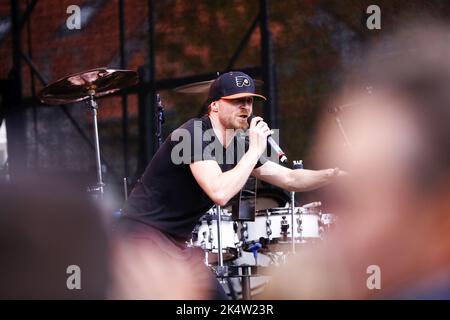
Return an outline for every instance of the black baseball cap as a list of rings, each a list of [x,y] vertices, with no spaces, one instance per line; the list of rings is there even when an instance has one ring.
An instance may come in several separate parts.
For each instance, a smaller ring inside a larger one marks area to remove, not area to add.
[[[263,96],[255,93],[255,87],[253,79],[248,75],[242,72],[236,71],[231,71],[221,75],[212,83],[210,87],[208,101],[211,102],[221,99],[236,99],[250,96],[266,100],[268,100]]]

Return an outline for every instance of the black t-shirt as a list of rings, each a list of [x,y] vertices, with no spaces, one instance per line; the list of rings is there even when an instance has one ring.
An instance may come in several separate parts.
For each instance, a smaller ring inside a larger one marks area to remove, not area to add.
[[[198,184],[191,172],[189,164],[196,161],[205,160],[212,160],[217,161],[223,173],[233,168],[248,149],[248,142],[243,135],[237,134],[228,147],[224,148],[215,135],[209,117],[206,115],[199,119],[191,119],[173,132],[165,141],[159,149],[132,191],[123,209],[123,217],[144,223],[157,228],[171,235],[187,239],[201,216],[205,214],[214,204]],[[261,166],[267,159],[261,157],[255,168]]]

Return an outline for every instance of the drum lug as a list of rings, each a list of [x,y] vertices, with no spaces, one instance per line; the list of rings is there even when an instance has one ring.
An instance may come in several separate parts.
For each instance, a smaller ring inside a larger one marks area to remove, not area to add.
[[[241,236],[242,241],[245,242],[248,238],[248,227],[247,223],[243,222],[245,223],[242,223]]]
[[[302,224],[302,220],[301,218],[297,218],[297,226],[298,224],[297,231],[300,235],[301,234],[303,230]]]
[[[289,224],[286,218],[286,216],[282,216],[281,225],[281,233],[285,238],[289,233]]]
[[[213,234],[211,226],[209,228],[208,242],[212,244],[214,239],[213,236]]]

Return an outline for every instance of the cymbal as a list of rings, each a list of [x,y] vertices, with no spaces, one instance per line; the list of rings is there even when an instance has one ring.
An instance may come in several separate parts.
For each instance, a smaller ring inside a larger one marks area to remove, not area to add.
[[[43,103],[50,104],[63,104],[79,102],[89,98],[91,95],[97,98],[104,96],[133,85],[138,82],[138,77],[136,72],[129,70],[118,70],[103,68],[98,68],[74,74],[67,76],[56,81],[42,89],[38,96]]]
[[[180,93],[193,94],[207,94],[211,85],[214,80],[207,80],[209,81],[204,81],[196,82],[181,86],[174,88],[173,90]],[[254,80],[255,86],[258,87],[262,87],[262,86],[264,82],[260,80]]]

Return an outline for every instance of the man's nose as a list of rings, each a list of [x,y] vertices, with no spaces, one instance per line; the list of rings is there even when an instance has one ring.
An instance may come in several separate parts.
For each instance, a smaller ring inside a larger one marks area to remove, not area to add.
[[[251,105],[251,104],[244,102],[245,103],[241,104],[239,109],[243,111],[249,112],[252,106]]]
[[[241,106],[243,108],[248,108],[252,106],[252,101],[248,99],[249,100],[246,100],[242,101]]]

